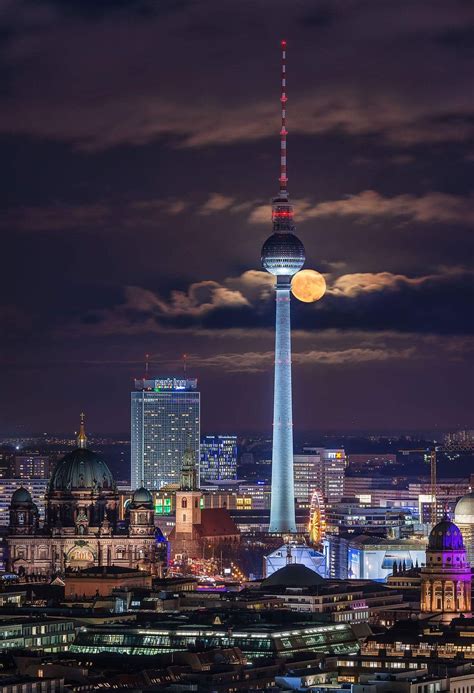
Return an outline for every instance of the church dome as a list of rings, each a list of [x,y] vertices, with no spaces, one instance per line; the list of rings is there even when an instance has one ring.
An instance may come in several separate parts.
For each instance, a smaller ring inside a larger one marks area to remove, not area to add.
[[[460,499],[457,503],[455,509],[455,519],[457,523],[464,524],[474,524],[474,492],[471,492]]]
[[[73,490],[114,489],[114,483],[113,477],[106,463],[97,454],[86,448],[77,448],[68,454],[59,462],[54,471],[51,478],[49,488],[50,491],[63,491],[67,492]]]
[[[433,551],[450,551],[463,550],[464,548],[462,533],[461,532],[457,525],[447,519],[442,519],[432,530],[429,536],[428,550]]]
[[[151,493],[144,487],[138,489],[133,493],[132,502],[135,504],[153,504],[153,497]]]
[[[319,574],[302,564],[293,563],[285,566],[276,571],[263,581],[261,586],[264,588],[271,587],[288,587],[292,588],[305,587],[312,587],[320,585],[324,583],[324,579]]]
[[[33,504],[33,501],[30,492],[22,486],[16,490],[13,494],[11,500],[11,505],[28,504]]]

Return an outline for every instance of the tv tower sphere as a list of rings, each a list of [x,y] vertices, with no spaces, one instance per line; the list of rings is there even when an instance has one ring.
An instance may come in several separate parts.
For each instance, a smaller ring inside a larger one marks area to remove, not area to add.
[[[305,252],[303,244],[293,233],[287,231],[281,232],[276,231],[264,243],[261,254],[262,265],[266,271],[276,276],[292,276],[298,272],[303,266],[305,261]]]

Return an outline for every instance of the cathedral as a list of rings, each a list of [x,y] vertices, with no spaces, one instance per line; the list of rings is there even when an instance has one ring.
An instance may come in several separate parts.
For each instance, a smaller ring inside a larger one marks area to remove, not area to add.
[[[8,551],[8,570],[22,574],[41,574],[50,575],[74,568],[118,566],[146,570],[154,574],[161,574],[163,539],[161,533],[156,529],[152,495],[147,489],[141,488],[135,491],[128,507],[128,518],[120,523],[118,515],[118,493],[113,477],[105,461],[87,447],[87,439],[82,415],[76,449],[66,455],[57,465],[51,477],[46,495],[45,521],[42,525],[39,521],[38,510],[26,488],[21,487],[14,492],[10,506],[10,525],[7,539]]]
[[[462,534],[458,526],[446,517],[431,530],[426,555],[426,565],[420,570],[421,580],[421,612],[445,615],[449,618],[456,614],[466,614],[471,612],[471,567],[467,559],[467,553]]]

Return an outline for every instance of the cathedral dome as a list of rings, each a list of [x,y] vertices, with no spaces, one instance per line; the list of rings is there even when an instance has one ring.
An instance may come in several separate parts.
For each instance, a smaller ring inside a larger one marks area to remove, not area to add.
[[[33,501],[30,492],[22,486],[16,490],[13,494],[11,500],[11,505],[28,504],[33,504]]]
[[[153,498],[151,493],[144,487],[138,489],[133,493],[132,502],[135,504],[153,504]]]
[[[68,454],[59,462],[54,471],[51,478],[49,488],[50,491],[60,491],[104,489],[112,489],[114,485],[113,477],[106,463],[97,454],[86,448],[77,448]]]
[[[471,492],[460,499],[457,503],[455,509],[455,518],[456,522],[463,524],[474,524],[474,492]]]
[[[428,550],[433,551],[455,551],[464,549],[463,538],[460,530],[457,525],[447,519],[442,519],[432,530],[429,536]]]

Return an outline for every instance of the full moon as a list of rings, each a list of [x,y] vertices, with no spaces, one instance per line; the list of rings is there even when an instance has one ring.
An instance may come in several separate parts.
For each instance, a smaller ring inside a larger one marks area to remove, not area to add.
[[[314,270],[305,269],[294,275],[291,285],[291,290],[294,296],[300,301],[308,303],[314,302],[320,300],[323,296],[326,290],[326,282],[322,274]]]

